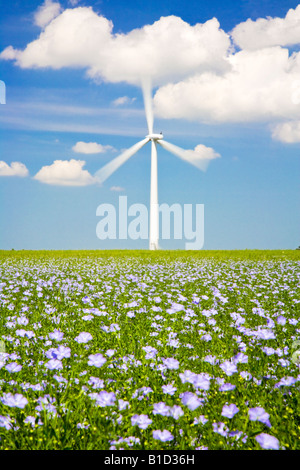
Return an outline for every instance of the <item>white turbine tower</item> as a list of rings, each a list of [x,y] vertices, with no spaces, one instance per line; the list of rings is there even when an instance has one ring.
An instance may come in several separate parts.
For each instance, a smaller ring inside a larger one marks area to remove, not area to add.
[[[153,125],[154,121],[153,116],[151,90],[150,86],[144,86],[143,89],[145,112],[148,126],[148,135],[141,141],[132,146],[106,165],[96,172],[94,176],[101,184],[113,173],[131,157],[135,154],[146,144],[151,141],[151,165],[150,188],[150,220],[149,243],[149,250],[155,250],[159,249],[159,216],[158,193],[157,158],[157,144],[159,144],[165,149],[178,157],[195,166],[200,170],[205,171],[209,162],[209,158],[197,158],[194,151],[189,150],[185,150],[170,143],[165,141],[162,134],[153,133]]]

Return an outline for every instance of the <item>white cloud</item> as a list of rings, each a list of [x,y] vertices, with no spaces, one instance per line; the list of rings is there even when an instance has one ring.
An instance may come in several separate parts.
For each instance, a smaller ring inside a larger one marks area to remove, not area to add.
[[[188,150],[187,153],[190,158],[196,160],[201,160],[205,159],[210,160],[221,157],[220,156],[213,148],[205,146],[206,145],[199,144],[193,149],[195,150]]]
[[[28,169],[26,167],[23,163],[17,162],[12,162],[10,166],[5,162],[4,161],[0,161],[0,176],[12,176],[25,177],[29,175]]]
[[[232,68],[222,76],[212,73],[207,73],[196,75],[175,84],[169,84],[159,89],[154,96],[154,102],[156,114],[164,118],[181,118],[209,123],[224,122],[271,122],[300,119],[300,105],[297,105],[295,84],[299,83],[300,69],[300,53],[289,56],[289,50],[277,47],[254,51],[241,51],[233,55],[228,59]]]
[[[154,23],[131,31],[126,34],[112,34],[113,26],[112,22],[94,12],[91,7],[79,7],[65,10],[48,24],[37,39],[28,44],[24,51],[16,50],[9,46],[1,54],[1,59],[13,59],[22,68],[50,67],[54,69],[65,67],[87,68],[87,74],[96,80],[103,80],[115,83],[124,81],[139,86],[145,78],[150,79],[154,85],[159,85],[175,79],[181,79],[192,73],[210,69],[221,71],[227,68],[226,56],[231,45],[229,35],[220,29],[219,22],[214,18],[202,24],[196,24],[192,26],[175,16],[162,17]]]
[[[245,22],[239,24],[232,30],[231,34],[235,42],[240,48],[250,50],[260,49],[265,47],[276,46],[280,45],[281,46],[300,44],[300,4],[294,9],[290,9],[284,18],[274,17],[276,18],[260,18],[255,21],[249,19]]]
[[[109,150],[113,150],[113,147],[109,145],[104,146],[95,142],[86,142],[78,141],[72,148],[73,151],[77,153],[88,154],[93,154],[104,153],[108,151]]]
[[[52,165],[42,167],[39,171],[33,178],[39,181],[50,185],[71,186],[83,186],[90,185],[96,183],[95,179],[87,170],[83,170],[83,166],[84,166],[86,162],[72,159],[69,161],[56,160]]]
[[[120,192],[124,191],[124,188],[119,186],[112,186],[110,189],[110,191]]]
[[[122,106],[126,104],[130,104],[134,102],[137,99],[135,98],[130,98],[127,96],[122,96],[124,97],[120,97],[114,100],[112,103],[115,106]]]
[[[39,7],[34,16],[35,24],[42,28],[43,28],[47,25],[56,17],[60,14],[62,9],[60,3],[56,2],[54,2],[51,0],[45,0],[44,4]]]
[[[300,143],[300,121],[293,121],[291,122],[281,123],[274,127],[272,133],[272,137],[276,140],[278,140],[285,143]]]

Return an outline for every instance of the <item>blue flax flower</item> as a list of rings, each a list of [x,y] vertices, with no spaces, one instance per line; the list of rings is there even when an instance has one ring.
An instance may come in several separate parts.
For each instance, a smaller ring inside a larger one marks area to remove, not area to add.
[[[149,416],[144,414],[138,415],[137,414],[131,417],[131,422],[132,426],[136,425],[141,429],[146,429],[152,422],[152,420],[148,417]]]
[[[170,441],[174,439],[174,437],[169,431],[165,429],[166,430],[160,431],[162,430],[154,430],[153,433],[153,438],[157,440],[161,440],[159,441],[164,442]]]
[[[256,408],[251,408],[248,410],[249,418],[252,421],[259,421],[268,426],[268,427],[272,427],[271,426],[269,419],[269,414],[261,407],[254,407]]]
[[[2,403],[7,406],[20,408],[22,409],[28,404],[28,400],[21,394],[17,393],[14,395],[11,393],[5,393],[1,399]]]
[[[89,357],[88,365],[97,367],[101,367],[106,361],[106,358],[100,353],[96,353],[98,354],[93,354],[89,355],[88,359]]]
[[[224,405],[222,411],[221,415],[231,419],[239,410],[235,404],[231,404],[229,405]]]
[[[263,449],[279,450],[279,442],[277,438],[266,433],[261,433],[255,437],[256,440]]]

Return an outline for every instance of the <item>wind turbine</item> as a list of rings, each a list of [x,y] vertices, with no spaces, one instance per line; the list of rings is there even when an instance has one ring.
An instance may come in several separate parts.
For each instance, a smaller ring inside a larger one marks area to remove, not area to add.
[[[143,90],[145,111],[148,129],[148,134],[145,138],[126,150],[95,173],[94,177],[102,184],[107,179],[122,165],[131,157],[137,153],[141,148],[149,142],[151,142],[151,164],[150,187],[150,220],[149,243],[149,250],[155,250],[159,249],[159,216],[158,193],[157,160],[157,144],[176,156],[193,165],[204,172],[209,164],[209,158],[196,158],[195,151],[189,150],[185,150],[166,141],[162,133],[158,134],[153,132],[153,125],[154,123],[152,105],[151,88],[144,86]]]

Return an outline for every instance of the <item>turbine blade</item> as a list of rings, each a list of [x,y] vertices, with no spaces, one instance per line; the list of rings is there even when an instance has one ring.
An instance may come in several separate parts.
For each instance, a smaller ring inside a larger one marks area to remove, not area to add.
[[[206,171],[208,165],[210,160],[209,158],[204,158],[200,156],[197,156],[197,152],[196,152],[192,150],[186,150],[179,147],[164,140],[157,140],[157,144],[158,143],[166,150],[185,161],[191,164],[199,169],[203,171]]]
[[[151,134],[153,133],[153,129],[154,119],[153,115],[152,98],[152,89],[150,81],[146,81],[145,79],[142,83],[142,88],[144,101],[144,105],[147,123],[148,129],[148,133]]]
[[[141,149],[151,139],[145,138],[128,149],[107,164],[96,172],[94,176],[100,184],[104,182],[113,173],[131,157]]]

